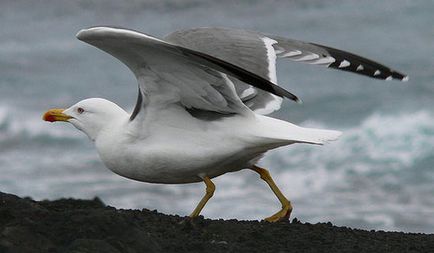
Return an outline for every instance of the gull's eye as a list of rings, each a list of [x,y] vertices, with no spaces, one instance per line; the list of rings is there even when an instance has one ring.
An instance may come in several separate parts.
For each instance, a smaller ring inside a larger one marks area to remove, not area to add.
[[[77,110],[78,113],[81,114],[84,112],[84,109],[80,107],[78,107]]]

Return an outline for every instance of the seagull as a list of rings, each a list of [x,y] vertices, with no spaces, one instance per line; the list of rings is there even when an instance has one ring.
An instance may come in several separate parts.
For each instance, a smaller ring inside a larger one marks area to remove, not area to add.
[[[206,187],[205,194],[189,217],[196,218],[216,190],[212,179],[226,173],[249,169],[257,173],[267,183],[282,205],[281,210],[264,220],[271,222],[288,220],[293,209],[291,203],[282,193],[273,180],[268,170],[256,165],[266,152],[275,148],[297,143],[321,145],[337,139],[342,133],[338,131],[306,128],[264,115],[280,109],[283,97],[301,103],[297,96],[277,85],[276,70],[276,59],[281,58],[355,73],[383,80],[408,80],[407,76],[378,63],[351,53],[325,46],[252,31],[228,28],[198,28],[176,31],[161,39],[133,30],[114,27],[92,27],[78,32],[77,38],[110,54],[126,65],[134,74],[138,82],[138,96],[134,110],[130,114],[114,103],[101,98],[91,98],[83,100],[66,109],[50,109],[43,116],[43,120],[51,122],[59,121],[68,122],[86,134],[95,145],[99,155],[106,167],[118,175],[134,180],[151,183],[170,184],[180,184],[204,182]]]

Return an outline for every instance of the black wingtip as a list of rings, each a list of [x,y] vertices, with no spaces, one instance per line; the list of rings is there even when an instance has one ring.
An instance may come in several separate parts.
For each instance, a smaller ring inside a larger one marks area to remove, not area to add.
[[[303,104],[303,101],[297,97],[295,101],[297,104]]]
[[[277,85],[273,84],[272,86],[273,90],[269,91],[272,93],[278,96],[287,98],[294,101],[299,104],[302,104],[302,100],[292,93]]]
[[[404,82],[407,82],[409,80],[409,76],[405,74],[398,72],[399,71],[390,70],[391,74],[385,78],[383,79],[386,80],[392,80],[392,79]]]
[[[384,65],[377,62],[355,54],[338,49],[333,48],[326,46],[314,43],[309,43],[316,46],[324,49],[336,60],[327,67],[366,76],[377,79],[390,81],[391,80],[408,81],[408,76],[392,69]]]

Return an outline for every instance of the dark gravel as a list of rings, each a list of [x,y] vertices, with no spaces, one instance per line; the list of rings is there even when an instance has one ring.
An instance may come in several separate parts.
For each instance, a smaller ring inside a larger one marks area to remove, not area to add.
[[[147,210],[120,210],[106,206],[98,199],[86,200],[63,199],[54,201],[34,201],[29,198],[21,198],[10,194],[0,193],[0,252],[11,253],[44,252],[129,253],[160,252],[434,252],[434,235],[395,232],[367,231],[334,226],[330,223],[309,224],[300,222],[295,219],[291,222],[284,222],[273,224],[255,221],[219,220],[212,220],[200,218],[188,222],[184,217],[167,215]]]

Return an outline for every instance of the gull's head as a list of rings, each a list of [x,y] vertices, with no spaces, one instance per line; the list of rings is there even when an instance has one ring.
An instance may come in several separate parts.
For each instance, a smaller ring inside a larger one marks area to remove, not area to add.
[[[91,140],[95,140],[98,135],[104,130],[109,129],[114,125],[112,124],[122,120],[127,117],[127,113],[121,108],[113,102],[99,98],[92,98],[88,99],[85,99],[66,109],[49,109],[43,116],[43,120],[51,122],[61,121],[70,123],[80,130],[84,132]]]

